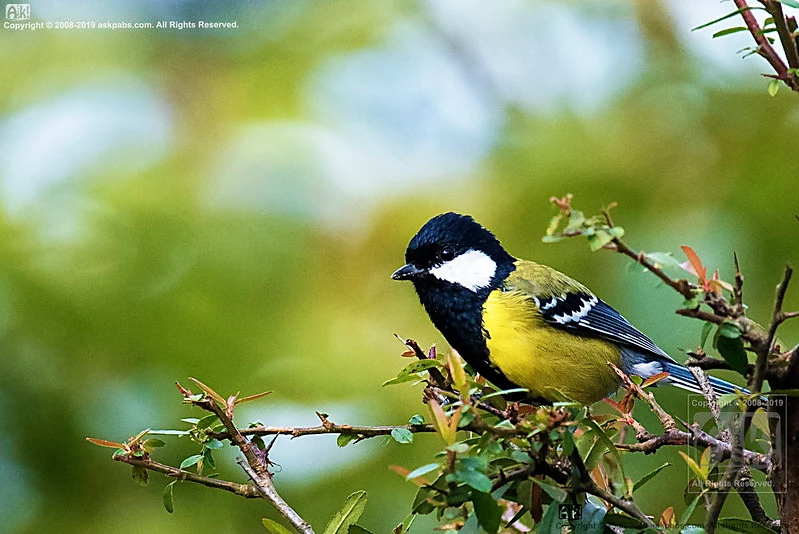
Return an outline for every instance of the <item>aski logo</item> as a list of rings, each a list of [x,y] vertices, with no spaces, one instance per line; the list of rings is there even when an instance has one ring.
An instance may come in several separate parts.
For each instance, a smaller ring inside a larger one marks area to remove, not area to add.
[[[8,20],[25,20],[30,19],[30,4],[6,4],[5,13],[5,18]]]

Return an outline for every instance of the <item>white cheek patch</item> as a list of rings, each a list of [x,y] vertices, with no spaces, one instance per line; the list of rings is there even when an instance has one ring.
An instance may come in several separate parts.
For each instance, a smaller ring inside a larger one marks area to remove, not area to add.
[[[441,265],[431,269],[430,273],[438,279],[458,284],[472,291],[488,287],[496,271],[497,265],[490,257],[481,251],[473,250],[468,251]]]

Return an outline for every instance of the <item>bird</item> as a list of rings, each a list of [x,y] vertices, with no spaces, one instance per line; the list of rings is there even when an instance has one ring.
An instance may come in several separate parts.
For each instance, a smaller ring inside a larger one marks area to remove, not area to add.
[[[588,405],[607,397],[619,389],[622,381],[608,361],[627,374],[646,378],[664,372],[669,374],[662,381],[698,394],[702,390],[690,371],[671,357],[621,315],[582,284],[549,266],[516,258],[507,252],[493,233],[475,221],[471,216],[448,212],[432,217],[412,238],[405,252],[405,264],[392,274],[392,279],[411,281],[422,304],[434,325],[449,343],[475,371],[501,389],[524,389],[530,402],[547,403],[569,400]],[[708,377],[716,395],[734,393],[736,386],[715,377]]]

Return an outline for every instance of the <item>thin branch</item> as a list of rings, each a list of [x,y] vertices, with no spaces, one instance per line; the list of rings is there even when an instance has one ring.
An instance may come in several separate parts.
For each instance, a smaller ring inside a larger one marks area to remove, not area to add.
[[[689,425],[688,432],[676,430],[659,435],[645,435],[643,440],[636,443],[622,443],[616,444],[617,448],[632,452],[642,452],[646,454],[650,454],[665,446],[683,446],[688,445],[700,447],[713,447],[721,452],[720,460],[731,458],[732,446],[728,443],[713,437],[694,425]],[[758,453],[745,449],[741,453],[745,464],[768,474],[772,465],[769,455]]]
[[[723,506],[730,491],[734,488],[743,469],[744,461],[742,454],[744,447],[744,438],[751,423],[751,414],[757,406],[747,406],[746,411],[740,414],[734,426],[731,442],[732,448],[730,458],[717,490],[713,495],[705,518],[705,529],[710,534],[714,532]],[[776,288],[774,308],[772,319],[765,342],[756,349],[757,357],[751,381],[751,392],[756,394],[761,392],[764,380],[768,371],[769,357],[774,350],[777,329],[785,319],[782,309],[786,292],[792,275],[792,268],[789,264],[785,269],[783,280]]]
[[[788,74],[788,68],[769,42],[767,37],[763,32],[746,1],[747,0],[734,0],[735,5],[740,11],[747,28],[758,46],[758,54],[765,58],[776,72],[778,77],[795,90],[799,89],[796,85],[793,77]]]
[[[716,492],[712,495],[710,505],[707,510],[704,526],[705,530],[710,534],[714,533],[723,506],[730,491],[735,485],[744,465],[744,460],[741,453],[744,447],[742,434],[745,427],[745,417],[737,417],[738,421],[735,429],[731,431],[731,445],[732,449],[730,458],[723,475],[721,479],[718,483]]]
[[[250,466],[248,461],[240,457],[236,461],[248,475],[261,495],[272,503],[301,534],[314,534],[312,527],[288,505],[277,492],[272,482],[271,474],[267,473],[264,477]]]
[[[748,468],[744,466],[741,473],[736,481],[734,486],[749,512],[752,519],[757,522],[769,528],[772,527],[773,521],[768,516],[763,508],[757,493],[753,492],[754,483]]]
[[[737,253],[733,253],[734,265],[734,282],[733,293],[735,300],[734,306],[737,317],[745,314],[745,308],[743,302],[743,291],[744,277],[740,269],[739,259]]]
[[[196,483],[209,487],[225,491],[248,498],[260,498],[261,496],[254,486],[246,484],[242,484],[211,478],[156,462],[148,458],[140,458],[130,455],[120,454],[113,457],[114,460],[136,466],[142,467],[148,470],[161,473],[169,477]]]
[[[195,400],[189,391],[177,384],[184,396],[185,401],[199,407],[216,415],[227,431],[229,438],[240,450],[243,453],[249,464],[255,471],[262,475],[268,473],[267,464],[260,459],[256,452],[258,449],[243,436],[233,422],[232,418],[226,412],[210,395],[205,395],[200,400]]]
[[[657,526],[633,502],[620,498],[601,488],[590,477],[580,480],[579,484],[569,488],[572,492],[585,492],[601,498],[615,507],[640,520],[650,527]],[[562,471],[549,464],[528,465],[504,474],[495,483],[500,487],[510,481],[524,479],[539,474],[544,474],[560,484],[568,486],[571,481],[571,473]]]
[[[631,258],[661,279],[664,283],[668,285],[684,296],[687,301],[695,297],[694,288],[686,279],[675,280],[670,277],[660,268],[647,258],[643,252],[636,252],[627,245],[620,238],[614,238],[609,245],[618,252]],[[615,226],[608,208],[604,208],[602,213],[609,228],[613,228]]]
[[[703,370],[695,366],[687,367],[699,385],[703,396],[711,412],[716,423],[717,428],[721,429],[720,414],[720,409],[718,404],[718,400],[707,375]],[[721,438],[725,441],[730,441],[729,429],[725,428],[722,431]]]
[[[796,44],[786,22],[785,16],[780,2],[773,0],[762,0],[761,2],[765,8],[772,17],[780,39],[780,42],[785,53],[788,64],[791,68],[799,68],[799,54],[797,50]]]
[[[716,324],[721,324],[727,320],[727,318],[713,313],[704,311],[698,308],[692,309],[682,308],[684,309],[677,309],[675,313],[682,316],[694,318],[709,322]]]
[[[582,489],[588,493],[592,494],[602,499],[611,504],[615,507],[644,522],[649,527],[656,527],[653,521],[648,517],[632,502],[618,497],[599,487],[593,479],[589,478],[587,483]]]
[[[792,276],[792,267],[788,264],[785,269],[783,279],[776,289],[775,300],[773,311],[772,319],[764,345],[758,351],[752,380],[751,389],[752,393],[758,393],[762,391],[762,386],[768,370],[769,357],[773,351],[776,338],[776,332],[781,323],[785,321],[785,317],[782,310],[786,292]]]
[[[417,425],[375,426],[365,426],[339,425],[331,422],[327,425],[323,425],[311,427],[290,427],[256,426],[240,430],[241,435],[248,436],[287,435],[293,438],[312,435],[339,434],[356,435],[358,440],[375,437],[389,435],[396,429],[403,429],[415,433],[432,433],[436,431],[433,425],[429,424]],[[229,434],[226,430],[217,432],[208,432],[209,436],[220,440],[229,439]]]
[[[645,390],[630,380],[629,376],[613,364],[609,362],[606,364],[613,369],[620,379],[624,388],[628,390],[632,390],[639,398],[643,400],[649,405],[650,409],[659,419],[666,433],[677,430],[677,425],[673,417],[664,410],[660,406],[655,399],[653,394]]]
[[[226,429],[227,438],[237,446],[247,461],[236,460],[252,480],[259,494],[264,498],[270,501],[287,520],[302,534],[314,534],[312,527],[304,520],[278,494],[272,482],[272,474],[268,471],[269,462],[265,451],[261,451],[240,432],[233,422],[233,408],[235,404],[235,396],[227,401],[227,409],[223,409],[215,399],[224,399],[199,381],[192,379],[197,384],[207,393],[199,399],[190,391],[177,384],[178,388],[184,396],[184,401],[199,407],[214,414]],[[323,418],[323,427],[326,422]]]
[[[400,338],[396,333],[395,336],[409,348],[419,360],[424,360],[431,359],[429,355],[424,353],[424,352],[415,340],[409,338],[405,339]],[[432,368],[428,370],[428,372],[433,382],[436,382],[431,386],[436,386],[443,389],[447,389],[448,385],[444,377],[438,369]],[[431,355],[434,355],[434,349],[431,347]]]

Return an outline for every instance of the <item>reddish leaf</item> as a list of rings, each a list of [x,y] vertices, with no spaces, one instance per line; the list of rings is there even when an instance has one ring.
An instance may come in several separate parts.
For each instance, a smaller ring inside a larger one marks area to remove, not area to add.
[[[666,508],[662,514],[659,521],[659,525],[663,527],[670,528],[674,526],[676,521],[675,520],[675,516],[673,507],[669,506],[671,507]]]
[[[233,415],[233,410],[235,406],[238,393],[234,395],[229,396],[226,402],[226,413],[227,417],[232,419]]]
[[[603,401],[613,408],[616,412],[623,413],[621,404],[609,398],[604,398]]]
[[[628,391],[622,399],[621,403],[620,403],[623,409],[622,413],[626,414],[630,414],[634,406],[635,399],[635,395],[632,391]]]
[[[645,388],[658,382],[670,376],[668,372],[661,372],[647,378],[641,385],[640,388]]]
[[[688,259],[693,270],[689,269],[684,266],[683,267],[686,271],[691,272],[697,276],[704,286],[707,280],[707,270],[696,253],[691,247],[685,246],[680,246]]]
[[[126,449],[126,445],[116,442],[95,438],[91,438],[87,437],[86,440],[98,446],[111,448],[118,449]]]
[[[396,465],[389,465],[388,468],[401,476],[401,477],[406,478],[411,472],[410,470],[404,467]],[[430,482],[422,476],[411,479],[411,481],[418,486],[430,485]]]
[[[241,398],[238,398],[235,402],[236,405],[254,400],[270,395],[273,391],[267,391],[257,394],[256,394]]]
[[[220,403],[220,404],[224,405],[227,403],[223,397],[208,386],[203,383],[195,378],[190,377],[188,378],[197,385],[208,395]]]

